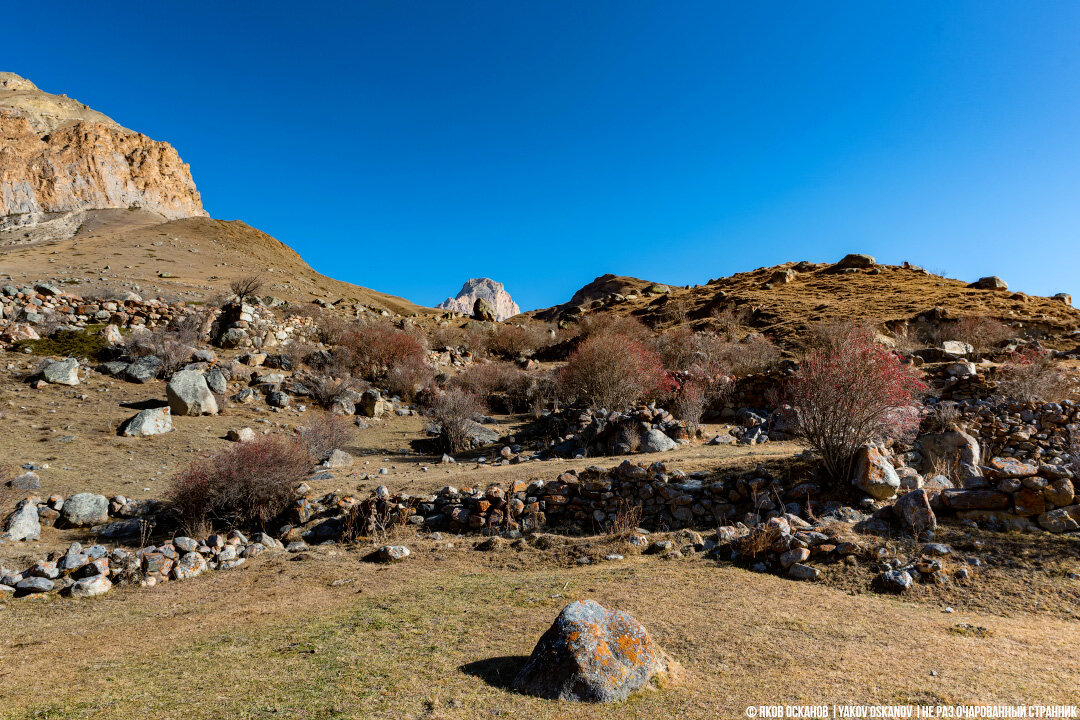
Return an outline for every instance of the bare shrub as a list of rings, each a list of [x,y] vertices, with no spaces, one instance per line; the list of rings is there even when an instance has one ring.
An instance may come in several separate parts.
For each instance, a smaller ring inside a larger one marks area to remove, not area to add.
[[[817,350],[809,353],[784,389],[783,398],[789,406],[795,429],[821,457],[826,471],[837,482],[847,482],[852,477],[856,455],[859,449],[872,441],[913,436],[918,426],[917,411],[927,387],[891,352],[874,342],[872,334],[865,330],[853,330],[830,343],[832,350]]]
[[[300,381],[308,389],[311,399],[322,408],[330,408],[336,403],[359,389],[360,384],[347,373],[340,377],[334,377],[328,374],[316,373],[310,373],[299,376]]]
[[[559,380],[563,393],[586,403],[591,407],[617,411],[626,410],[644,398],[660,395],[670,390],[672,384],[658,355],[643,343],[622,335],[610,332],[592,336],[582,342],[559,373]]]
[[[740,557],[750,560],[756,560],[764,557],[768,554],[781,538],[780,526],[773,524],[764,524],[757,526],[747,534],[735,540],[733,544]]]
[[[691,305],[689,297],[684,294],[668,294],[664,303],[660,314],[662,321],[674,325],[686,323],[689,313]]]
[[[724,308],[716,310],[712,313],[712,319],[719,335],[729,342],[736,342],[742,339],[747,333],[746,328],[752,313],[749,307],[743,306],[729,306]]]
[[[274,435],[268,435],[234,445],[198,459],[172,477],[166,497],[177,515],[182,527],[192,531],[217,523],[233,527],[263,526],[286,511],[297,497],[296,488],[311,469],[312,459],[299,439]]]
[[[514,408],[523,407],[528,401],[528,393],[530,385],[530,375],[510,362],[490,361],[469,365],[453,378],[452,384],[480,398],[485,398],[490,402],[493,395],[503,394]]]
[[[651,339],[653,334],[647,327],[638,320],[630,316],[617,316],[606,314],[592,314],[582,318],[576,327],[578,337],[583,341],[598,335],[618,335],[640,343],[647,344]]]
[[[637,528],[641,525],[642,507],[639,503],[633,502],[624,498],[620,498],[617,503],[615,512],[608,521],[607,532],[614,539],[628,543],[629,539],[637,533]]]
[[[738,377],[765,372],[776,366],[781,358],[781,351],[767,338],[761,335],[755,335],[746,338],[740,342],[730,342],[716,348],[716,362],[733,375]]]
[[[153,355],[163,362],[162,375],[167,377],[176,372],[191,359],[193,351],[192,345],[183,341],[179,333],[164,327],[158,327],[153,329],[133,333],[125,338],[124,346],[128,355],[138,358]]]
[[[728,378],[692,371],[675,392],[672,399],[672,410],[677,418],[684,421],[692,432],[700,427],[702,417],[708,408],[724,400],[731,393],[733,384]]]
[[[396,395],[407,401],[414,401],[427,388],[435,382],[435,375],[434,370],[427,362],[423,356],[412,355],[399,362],[390,369],[384,382],[386,390],[392,395]]]
[[[335,449],[343,449],[350,441],[353,430],[353,424],[339,415],[322,411],[312,411],[307,418],[307,422],[296,429],[297,437],[306,449],[311,458],[317,461],[326,460]]]
[[[1056,401],[1068,399],[1076,387],[1076,379],[1053,359],[1052,353],[1029,348],[1025,348],[1011,354],[1000,367],[997,377],[997,387],[1005,396],[1021,402]]]
[[[949,432],[961,420],[962,416],[955,402],[946,401],[927,406],[922,422],[922,427],[925,432],[934,433]]]
[[[261,277],[256,275],[248,275],[236,279],[231,282],[229,286],[230,291],[238,298],[240,302],[246,302],[250,299],[255,298],[259,293],[263,285],[263,281]]]
[[[992,352],[1007,341],[1015,337],[1016,331],[1001,321],[984,315],[968,316],[942,327],[941,334],[941,340],[956,340],[970,344],[977,353],[983,354]]]
[[[547,329],[541,326],[529,325],[499,324],[490,332],[487,342],[487,350],[490,354],[511,359],[529,356],[547,344]]]
[[[697,349],[695,345],[695,335],[688,326],[682,325],[663,332],[653,340],[653,345],[660,356],[665,367],[671,371],[685,371],[697,363]]]
[[[433,394],[425,410],[426,414],[439,424],[441,440],[446,451],[453,453],[467,448],[469,433],[475,418],[483,412],[485,406],[476,395],[459,387],[452,387],[445,391]]]

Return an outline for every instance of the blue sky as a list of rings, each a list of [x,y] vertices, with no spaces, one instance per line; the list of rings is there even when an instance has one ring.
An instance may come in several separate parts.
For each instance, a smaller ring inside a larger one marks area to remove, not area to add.
[[[5,32],[0,69],[18,72],[48,91],[67,94],[152,137],[170,141],[190,164],[207,209],[214,217],[244,220],[293,246],[320,272],[431,305],[456,292],[467,277],[495,277],[525,309],[563,302],[580,286],[606,271],[681,285],[791,260],[829,261],[856,250],[893,264],[906,260],[965,280],[995,273],[1030,294],[1080,293],[1080,2],[917,2],[523,1],[221,2],[85,4],[60,0],[44,11],[26,2],[4,9],[7,28],[48,26],[48,32]]]

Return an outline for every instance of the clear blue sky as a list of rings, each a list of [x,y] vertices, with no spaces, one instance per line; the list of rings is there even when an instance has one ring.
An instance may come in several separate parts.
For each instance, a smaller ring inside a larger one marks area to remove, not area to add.
[[[129,127],[174,144],[190,166],[212,216],[247,221],[291,245],[325,274],[434,305],[470,276],[500,279],[524,309],[556,304],[597,275],[612,272],[682,285],[789,260],[830,261],[850,251],[869,252],[885,263],[911,262],[964,279],[999,273],[1015,288],[1031,293],[1080,292],[1080,3],[1039,0],[940,2],[546,0],[154,3],[140,2],[17,4],[5,8],[0,67],[28,77],[45,90],[74,96]]]

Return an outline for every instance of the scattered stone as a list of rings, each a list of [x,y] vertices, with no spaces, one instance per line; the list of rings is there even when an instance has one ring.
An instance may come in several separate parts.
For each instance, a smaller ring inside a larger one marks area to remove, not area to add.
[[[45,366],[42,372],[42,377],[47,383],[74,386],[79,384],[78,370],[79,366],[78,361],[74,358],[64,358],[66,359],[52,362]]]
[[[404,546],[396,546],[388,545],[380,548],[378,552],[379,559],[385,562],[395,562],[403,560],[411,554],[410,550]]]
[[[106,575],[95,575],[76,581],[71,587],[70,592],[72,597],[83,598],[91,597],[101,595],[107,593],[112,587],[112,583]]]
[[[79,493],[65,499],[61,512],[62,518],[67,525],[78,527],[91,526],[107,522],[109,505],[108,499],[101,495],[90,493]]]

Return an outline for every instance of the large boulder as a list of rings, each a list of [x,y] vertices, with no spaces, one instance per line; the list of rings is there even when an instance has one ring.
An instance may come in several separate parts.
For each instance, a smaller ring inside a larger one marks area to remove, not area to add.
[[[634,691],[647,686],[656,675],[668,672],[669,662],[665,654],[653,641],[646,629],[630,615],[620,611],[609,611],[593,600],[574,601],[566,606],[549,629],[539,640],[528,661],[512,683],[519,692],[550,699],[595,702],[619,702]]]
[[[85,526],[91,526],[107,522],[109,505],[108,499],[101,495],[90,493],[78,493],[66,499],[63,504],[61,511],[61,517],[67,525],[80,527]]]
[[[980,468],[981,452],[978,440],[970,434],[956,430],[938,433],[931,433],[920,436],[918,440],[923,460],[923,472],[928,473],[934,472],[944,467],[956,470],[955,475],[963,482],[983,476]]]
[[[997,276],[988,276],[981,278],[975,282],[970,284],[969,287],[977,289],[996,290],[1007,290],[1009,285],[1001,278]]]
[[[876,265],[876,261],[874,257],[867,254],[851,253],[842,258],[834,267],[836,269],[863,269],[870,268]]]
[[[368,389],[361,394],[359,400],[355,405],[357,414],[367,417],[378,418],[383,416],[387,411],[387,402],[383,400],[379,391],[375,389]]]
[[[77,359],[73,358],[64,358],[66,359],[52,362],[45,366],[42,372],[42,379],[51,384],[59,384],[73,386],[79,384],[78,370],[79,366]]]
[[[99,574],[76,581],[72,586],[70,592],[72,597],[83,598],[97,596],[107,593],[112,587],[112,583],[106,575]]]
[[[852,479],[853,485],[877,500],[883,500],[893,497],[901,484],[899,476],[884,452],[873,446],[865,446],[857,454],[855,474]]]
[[[26,502],[7,517],[4,522],[4,531],[0,538],[12,541],[35,541],[40,538],[41,528],[37,506],[31,502]]]
[[[172,430],[171,412],[168,406],[144,409],[131,418],[124,422],[119,431],[122,436],[147,436],[165,433]]]
[[[164,368],[164,362],[156,356],[152,355],[148,355],[137,359],[127,366],[124,371],[124,376],[128,381],[143,384],[151,381],[158,377]]]
[[[1080,504],[1055,509],[1039,515],[1037,519],[1038,524],[1047,531],[1055,533],[1070,532],[1080,529]]]
[[[645,433],[641,442],[641,451],[647,453],[668,451],[678,447],[678,443],[673,440],[660,430],[654,428]]]
[[[176,415],[192,416],[208,414],[212,415],[218,412],[217,402],[202,373],[196,370],[183,370],[173,375],[166,387],[166,392],[171,412]]]
[[[954,510],[1005,510],[1013,504],[1009,495],[995,490],[957,490],[945,490],[941,491],[941,497],[945,505]]]
[[[491,322],[497,321],[497,312],[493,304],[487,298],[479,297],[474,301],[472,317],[477,320]]]
[[[903,529],[912,531],[917,537],[932,531],[937,527],[936,517],[931,507],[928,494],[925,490],[921,488],[905,494],[898,499],[894,506],[893,511]]]

